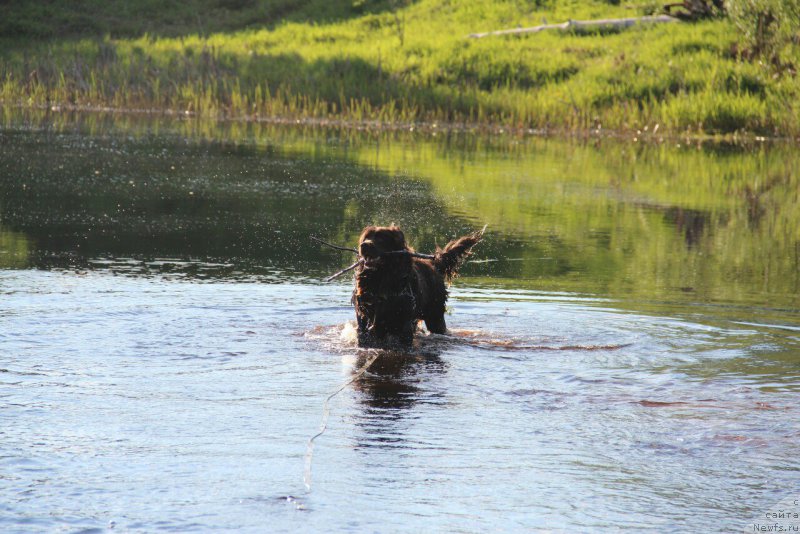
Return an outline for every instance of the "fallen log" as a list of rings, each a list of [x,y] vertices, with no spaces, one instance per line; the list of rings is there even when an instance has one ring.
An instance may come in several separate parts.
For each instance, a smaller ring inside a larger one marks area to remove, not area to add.
[[[684,0],[680,2],[663,5],[663,13],[685,21],[695,21],[707,18],[711,18],[722,15],[726,12],[725,0]]]
[[[489,36],[510,35],[515,35],[532,33],[536,33],[547,30],[576,31],[586,31],[600,29],[623,29],[641,23],[667,23],[678,22],[678,19],[667,15],[660,15],[656,16],[649,16],[625,18],[613,19],[604,19],[584,21],[578,21],[572,20],[559,24],[546,24],[533,27],[523,28],[518,28],[470,34],[468,37],[473,38],[481,38]]]

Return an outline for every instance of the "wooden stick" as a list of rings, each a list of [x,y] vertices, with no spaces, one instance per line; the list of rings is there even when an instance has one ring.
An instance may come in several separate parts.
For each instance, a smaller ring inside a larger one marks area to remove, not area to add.
[[[547,24],[525,28],[518,28],[470,34],[468,37],[473,38],[481,38],[489,36],[508,35],[515,35],[532,33],[536,33],[547,30],[560,30],[564,31],[573,30],[585,30],[605,27],[621,29],[627,28],[639,23],[665,23],[678,22],[678,19],[667,15],[659,15],[657,16],[649,16],[614,19],[606,19],[583,21],[576,21],[572,20],[559,24]]]
[[[419,258],[432,260],[436,258],[436,255],[432,255],[406,251],[393,251],[385,252],[381,255],[397,255],[406,254],[410,256]],[[482,237],[488,225],[487,223],[477,234],[478,236]]]
[[[349,248],[331,244],[313,236],[310,236],[311,239],[315,241],[331,248],[339,250],[352,252],[358,254],[357,250],[353,248]]]
[[[415,252],[411,252],[406,250],[402,250],[398,251],[390,251],[382,253],[381,256],[390,255],[407,255],[414,257],[431,260],[435,259],[436,255],[423,254]],[[363,258],[359,257],[359,259],[352,265],[336,273],[325,279],[326,282],[330,281],[349,271],[354,269],[364,262]],[[347,251],[359,254],[359,252],[355,249],[333,245],[313,236],[310,236],[311,239],[333,249]],[[487,223],[480,231],[478,235],[482,236],[488,225]]]
[[[434,255],[423,254],[414,252],[410,252],[405,250],[401,250],[399,251],[391,251],[385,252],[381,254],[382,256],[387,255],[408,255],[412,257],[427,259],[435,259]]]
[[[325,279],[326,283],[334,279],[351,270],[355,269],[358,265],[362,263],[363,259],[359,259],[359,260],[350,266],[346,268],[341,270]]]

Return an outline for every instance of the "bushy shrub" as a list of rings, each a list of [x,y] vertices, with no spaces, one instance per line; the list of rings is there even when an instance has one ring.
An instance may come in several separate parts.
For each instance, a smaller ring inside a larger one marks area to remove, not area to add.
[[[726,2],[728,14],[740,33],[740,52],[743,56],[753,58],[764,58],[773,63],[779,63],[785,48],[792,45],[796,46],[800,37],[800,0],[730,0]]]

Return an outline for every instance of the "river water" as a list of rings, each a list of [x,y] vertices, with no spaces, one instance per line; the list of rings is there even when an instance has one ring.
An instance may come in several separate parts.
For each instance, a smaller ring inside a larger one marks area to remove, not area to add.
[[[0,526],[3,532],[204,531],[481,532],[566,531],[751,532],[762,524],[798,524],[770,514],[800,510],[800,276],[799,157],[794,147],[699,145],[682,142],[567,141],[451,135],[363,134],[232,124],[204,128],[194,123],[78,119],[8,121],[0,132]],[[366,374],[348,383],[374,352],[355,347],[349,277],[325,284],[322,279],[352,262],[351,256],[312,244],[310,234],[351,247],[364,224],[400,224],[420,252],[488,223],[487,236],[450,290],[449,336],[421,335],[408,353],[381,351]],[[328,428],[309,447],[326,414]]]

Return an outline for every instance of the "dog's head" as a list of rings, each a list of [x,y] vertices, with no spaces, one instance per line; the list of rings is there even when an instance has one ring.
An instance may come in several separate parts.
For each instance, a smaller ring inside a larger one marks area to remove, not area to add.
[[[359,243],[358,250],[361,257],[365,260],[367,264],[378,262],[382,259],[384,253],[398,251],[404,251],[408,250],[403,232],[396,226],[383,227],[373,226],[368,226],[363,231],[359,238]]]

